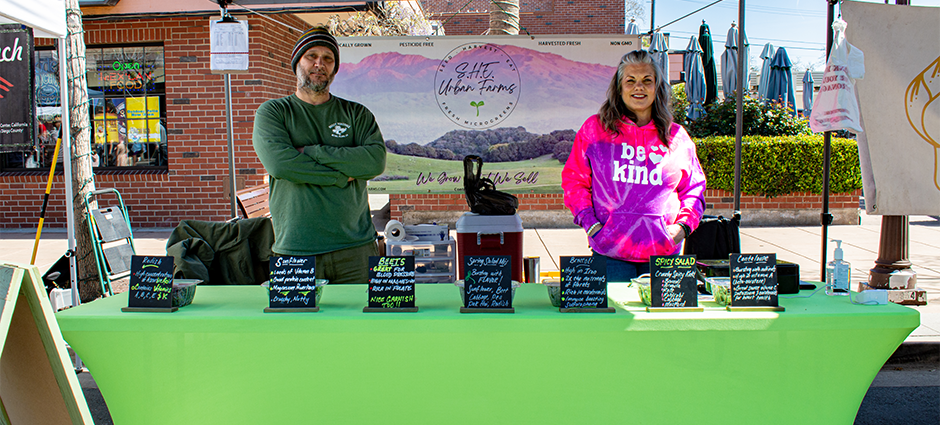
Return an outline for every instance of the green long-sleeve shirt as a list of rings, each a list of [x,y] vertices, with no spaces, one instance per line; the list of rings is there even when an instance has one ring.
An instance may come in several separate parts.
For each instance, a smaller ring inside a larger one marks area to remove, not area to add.
[[[292,95],[263,103],[256,112],[253,133],[254,150],[270,176],[269,202],[275,236],[273,252],[290,255],[314,255],[363,245],[374,240],[375,230],[371,220],[366,183],[385,170],[386,151],[382,135],[372,113],[363,105],[333,96],[323,105],[311,105]],[[297,147],[303,147],[303,152],[298,152]]]

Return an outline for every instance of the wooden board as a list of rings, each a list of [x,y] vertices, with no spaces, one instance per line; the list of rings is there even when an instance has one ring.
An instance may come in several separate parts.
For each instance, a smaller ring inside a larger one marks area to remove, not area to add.
[[[60,332],[50,303],[42,286],[37,267],[0,263],[0,300],[2,307],[0,314],[0,391],[0,397],[7,422],[11,424],[51,425],[68,423],[93,425],[93,421]]]

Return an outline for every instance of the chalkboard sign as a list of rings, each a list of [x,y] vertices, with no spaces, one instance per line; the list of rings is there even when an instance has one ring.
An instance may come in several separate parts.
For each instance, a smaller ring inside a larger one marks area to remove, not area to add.
[[[129,284],[128,307],[122,311],[173,311],[177,310],[172,305],[172,288],[174,265],[174,256],[131,256],[131,269]]]
[[[728,310],[739,307],[754,308],[765,308],[770,307],[774,310],[778,310],[777,286],[776,267],[776,254],[732,254],[730,258],[731,278],[731,304]]]
[[[686,311],[699,311],[697,302],[698,293],[696,275],[695,256],[650,256],[651,307],[648,311],[653,311],[658,308],[679,309]]]
[[[271,257],[269,261],[270,278],[268,283],[269,299],[269,307],[265,308],[264,312],[315,312],[319,310],[316,304],[316,297],[315,256],[281,256],[279,257]]]
[[[580,256],[561,256],[560,284],[561,296],[560,312],[614,312],[613,308],[608,308],[606,269],[606,258],[602,257]]]
[[[514,312],[512,307],[511,256],[466,256],[464,262],[466,271],[464,280],[465,306],[460,312]]]
[[[370,256],[369,265],[368,306],[363,309],[364,312],[412,312],[417,311],[415,304],[415,256]]]

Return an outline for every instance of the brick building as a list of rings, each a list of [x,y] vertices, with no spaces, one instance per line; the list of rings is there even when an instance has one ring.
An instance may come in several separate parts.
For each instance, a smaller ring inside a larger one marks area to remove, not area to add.
[[[134,227],[174,227],[183,219],[218,221],[230,218],[229,177],[223,76],[209,72],[209,20],[217,20],[220,12],[209,4],[172,0],[161,2],[160,11],[146,10],[153,3],[136,0],[121,0],[110,6],[82,7],[89,87],[96,188],[116,188],[122,195]],[[265,18],[234,7],[230,11],[239,20],[249,21],[250,72],[232,75],[234,155],[237,188],[261,184],[265,172],[250,146],[254,111],[264,101],[293,93],[295,80],[288,59],[298,33],[332,13],[364,8],[368,2],[308,2],[283,6],[278,13],[265,13]],[[623,1],[539,1],[522,3],[521,25],[534,34],[618,34],[623,32]],[[0,167],[0,228],[27,228],[37,225],[55,136],[46,136],[44,150],[34,154],[46,168],[32,169],[5,162]],[[487,13],[458,13],[444,24],[447,35],[481,34],[488,26]],[[44,222],[51,227],[65,227],[64,179],[59,165]],[[42,71],[55,76],[52,39],[36,39],[37,87],[44,81]],[[422,1],[425,10],[443,21],[453,14],[446,1]],[[271,2],[241,1],[260,8]],[[314,8],[322,8],[319,15],[306,15]]]

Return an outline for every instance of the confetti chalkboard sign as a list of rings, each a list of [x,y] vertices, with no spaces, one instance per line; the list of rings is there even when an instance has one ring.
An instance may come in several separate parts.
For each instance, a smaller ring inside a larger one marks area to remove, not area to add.
[[[587,256],[561,256],[560,284],[561,296],[560,312],[614,312],[613,308],[608,308],[606,269],[606,258]]]
[[[465,306],[459,310],[463,313],[474,312],[515,312],[512,307],[511,256],[468,256],[464,259],[466,272],[464,280]]]
[[[174,256],[141,256],[133,255],[131,259],[131,271],[129,281],[128,306],[121,311],[173,311],[177,310],[172,305],[172,289],[174,266]]]
[[[770,308],[774,310],[779,310],[778,306],[776,266],[776,254],[732,254],[730,258],[731,290],[731,303],[729,310],[740,307],[751,308]]]
[[[368,306],[363,309],[364,312],[414,312],[419,309],[415,306],[415,261],[414,256],[370,256],[369,265]]]
[[[650,256],[650,262],[651,308],[648,310],[653,311],[658,308],[666,308],[671,310],[680,309],[684,311],[695,311],[704,310],[698,308],[698,293],[696,275],[695,256]]]
[[[269,307],[264,309],[265,312],[315,312],[320,310],[316,305],[315,256],[281,256],[279,257],[271,257],[269,261],[270,278],[268,283],[269,297]]]

